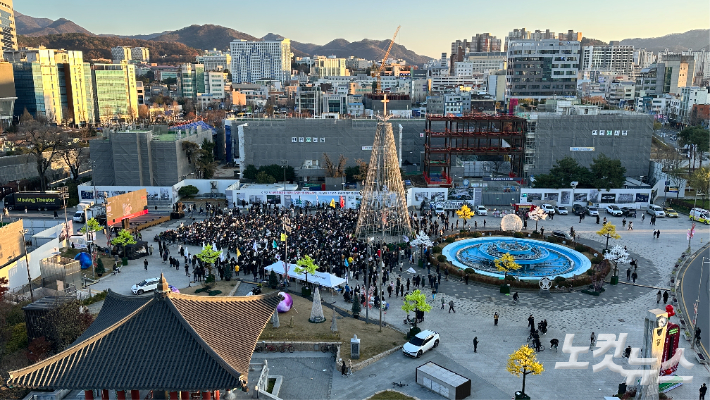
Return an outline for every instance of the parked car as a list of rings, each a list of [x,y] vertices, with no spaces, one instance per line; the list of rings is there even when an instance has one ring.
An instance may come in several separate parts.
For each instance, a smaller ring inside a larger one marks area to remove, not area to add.
[[[408,356],[418,358],[425,352],[439,345],[439,335],[437,332],[429,330],[423,330],[409,340],[410,341],[403,346],[403,353]]]
[[[678,218],[678,214],[673,208],[667,207],[663,209],[666,216],[666,217],[673,218]]]
[[[665,217],[665,214],[663,210],[660,206],[654,205],[649,205],[649,206],[646,211],[649,214],[656,217]]]
[[[475,212],[477,215],[486,216],[487,216],[487,209],[486,207],[482,205],[479,205],[475,207]]]
[[[597,208],[589,207],[591,208],[587,208],[587,214],[591,216],[599,216],[599,212]]]
[[[637,214],[636,209],[627,207],[621,207],[622,213],[623,211],[623,216],[636,218]]]
[[[606,213],[615,216],[622,216],[623,214],[623,212],[618,206],[614,205],[607,205],[606,208]]]
[[[710,212],[707,210],[700,208],[694,208],[690,210],[689,218],[692,220],[696,221],[710,225]]]
[[[572,208],[573,213],[574,215],[578,215],[587,214],[587,210],[588,211],[586,206],[579,204],[574,204]]]
[[[555,214],[555,208],[550,204],[542,204],[540,207],[548,214]]]
[[[140,295],[146,292],[156,290],[160,279],[161,278],[157,277],[155,278],[150,278],[143,281],[132,286],[131,291],[135,294]]]
[[[555,208],[554,209],[557,214],[564,215],[568,215],[568,209],[564,206],[555,206]]]
[[[573,240],[572,236],[567,232],[559,230],[554,230],[551,235],[565,240]]]

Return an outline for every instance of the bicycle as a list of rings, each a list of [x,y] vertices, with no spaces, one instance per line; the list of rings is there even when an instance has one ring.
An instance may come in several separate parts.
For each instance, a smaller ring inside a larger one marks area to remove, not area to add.
[[[400,380],[400,382],[392,382],[393,386],[400,387],[404,387],[409,385],[405,383],[402,383]]]
[[[280,347],[279,345],[279,350],[282,354],[283,353],[287,350],[290,352],[288,353],[293,353],[295,350],[294,346],[288,343],[283,343]]]
[[[254,350],[256,353],[260,353],[264,351],[265,350],[265,346],[262,344],[257,344],[257,345]]]
[[[271,344],[268,345],[266,345],[266,351],[268,352],[272,352],[274,353],[280,350],[275,345]]]

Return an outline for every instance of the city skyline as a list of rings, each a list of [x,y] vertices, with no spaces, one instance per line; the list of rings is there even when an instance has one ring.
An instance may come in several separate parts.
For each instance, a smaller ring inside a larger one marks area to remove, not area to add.
[[[649,0],[641,10],[636,5],[602,0],[595,3],[595,10],[603,10],[584,20],[578,19],[579,15],[590,16],[589,6],[581,3],[566,4],[563,10],[553,7],[527,7],[530,2],[512,1],[506,9],[522,10],[514,15],[504,15],[505,23],[501,23],[494,13],[506,11],[490,3],[478,4],[472,7],[462,7],[463,2],[451,0],[439,2],[437,9],[430,9],[430,3],[412,1],[410,11],[400,8],[381,16],[371,12],[382,3],[368,2],[356,7],[337,5],[325,8],[296,8],[283,0],[276,0],[268,10],[284,10],[283,16],[277,19],[269,15],[260,16],[264,12],[263,6],[256,4],[240,4],[236,13],[209,12],[205,13],[180,12],[190,9],[191,2],[184,0],[158,0],[147,3],[136,0],[125,0],[120,8],[111,8],[112,19],[97,18],[97,3],[86,0],[70,0],[59,3],[49,0],[15,1],[15,11],[37,18],[68,19],[96,34],[138,35],[177,30],[195,24],[208,24],[221,25],[257,37],[275,33],[300,42],[323,45],[338,38],[354,41],[365,39],[381,40],[390,39],[397,25],[403,25],[395,42],[421,55],[438,58],[442,52],[450,52],[450,42],[486,31],[502,39],[513,29],[524,27],[529,30],[546,29],[559,33],[571,29],[587,37],[604,41],[663,36],[672,33],[680,33],[695,29],[707,29],[710,18],[710,6],[703,0],[692,0],[687,8],[695,10],[681,18],[667,18],[667,13],[658,12],[667,4],[658,0]],[[302,21],[318,19],[321,29],[308,29]],[[343,27],[344,16],[355,26],[364,26],[365,30]],[[447,18],[454,10],[458,20],[453,22]],[[138,18],[137,12],[154,16],[148,19]],[[630,23],[629,15],[634,15],[633,21],[638,23]],[[166,18],[154,18],[163,13]]]

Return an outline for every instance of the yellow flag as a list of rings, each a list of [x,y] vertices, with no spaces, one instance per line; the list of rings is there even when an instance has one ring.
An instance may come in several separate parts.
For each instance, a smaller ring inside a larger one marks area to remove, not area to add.
[[[236,253],[237,257],[241,256],[241,253],[239,249],[238,248]]]
[[[329,205],[331,206],[329,207],[335,208],[336,206],[335,199],[332,199]]]
[[[281,235],[281,241],[284,242],[286,241],[287,237],[287,235],[283,233]]]

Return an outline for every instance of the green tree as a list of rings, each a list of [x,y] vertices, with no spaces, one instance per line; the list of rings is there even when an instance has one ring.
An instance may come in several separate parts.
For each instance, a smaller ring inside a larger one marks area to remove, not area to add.
[[[589,170],[581,165],[574,159],[570,157],[566,157],[557,161],[548,174],[540,174],[535,176],[534,186],[540,188],[569,188],[573,181],[579,182],[577,187],[584,188],[592,187]]]
[[[103,262],[100,257],[96,259],[98,260],[97,261],[96,265],[95,270],[96,275],[100,276],[104,274],[106,272],[105,267],[103,264]]]
[[[692,150],[700,153],[700,158],[702,161],[702,157],[705,152],[709,151],[710,143],[710,131],[699,126],[692,126],[684,129],[678,134],[679,144],[683,146],[695,146]],[[691,167],[691,163],[689,163],[689,172]],[[695,157],[696,160],[699,157]]]
[[[611,159],[601,153],[597,158],[594,159],[590,167],[590,171],[593,178],[592,182],[595,187],[601,189],[621,188],[626,180],[626,168],[622,166],[620,160]]]
[[[125,245],[136,244],[136,241],[132,235],[129,230],[122,229],[119,233],[117,237],[111,240],[111,244],[121,246],[123,256],[125,256]]]
[[[282,180],[284,176],[284,166],[277,164],[269,164],[271,165],[266,165],[259,168],[260,173],[262,171],[273,177],[278,181]],[[291,166],[286,166],[285,171],[285,177],[287,181],[294,181],[296,177],[295,174],[295,169]]]
[[[257,183],[262,184],[272,184],[276,182],[275,178],[264,171],[260,171],[256,176],[256,179]]]
[[[698,192],[702,193],[703,197],[707,195],[710,190],[710,168],[706,167],[701,167],[696,170],[689,178],[688,182],[691,187],[696,190],[696,197]]]
[[[91,237],[92,241],[94,232],[102,231],[103,227],[98,222],[95,218],[90,218],[80,230],[81,233],[89,233]]]
[[[278,287],[279,281],[278,283],[278,278],[275,272],[272,270],[269,275],[269,285],[272,289],[276,289]]]
[[[179,196],[184,197],[191,197],[199,193],[199,189],[196,187],[192,185],[186,185],[182,187],[181,187],[178,192]]]
[[[209,275],[213,275],[213,268],[214,264],[220,256],[221,252],[214,250],[211,245],[207,244],[203,248],[196,256],[199,260],[203,262],[209,271]]]
[[[247,179],[254,180],[255,180],[257,175],[259,171],[253,164],[248,164],[243,172],[243,177]]]
[[[305,274],[306,280],[306,286],[308,283],[308,274],[314,275],[318,268],[313,259],[309,255],[305,255],[295,263],[298,265],[294,269],[295,273],[301,274],[301,273]]]
[[[411,312],[415,312],[419,311],[428,312],[431,310],[432,306],[426,302],[426,297],[421,291],[417,289],[410,294],[406,295],[402,307],[401,305],[402,310],[408,314]],[[417,328],[416,319],[416,315],[414,321],[414,327]]]

